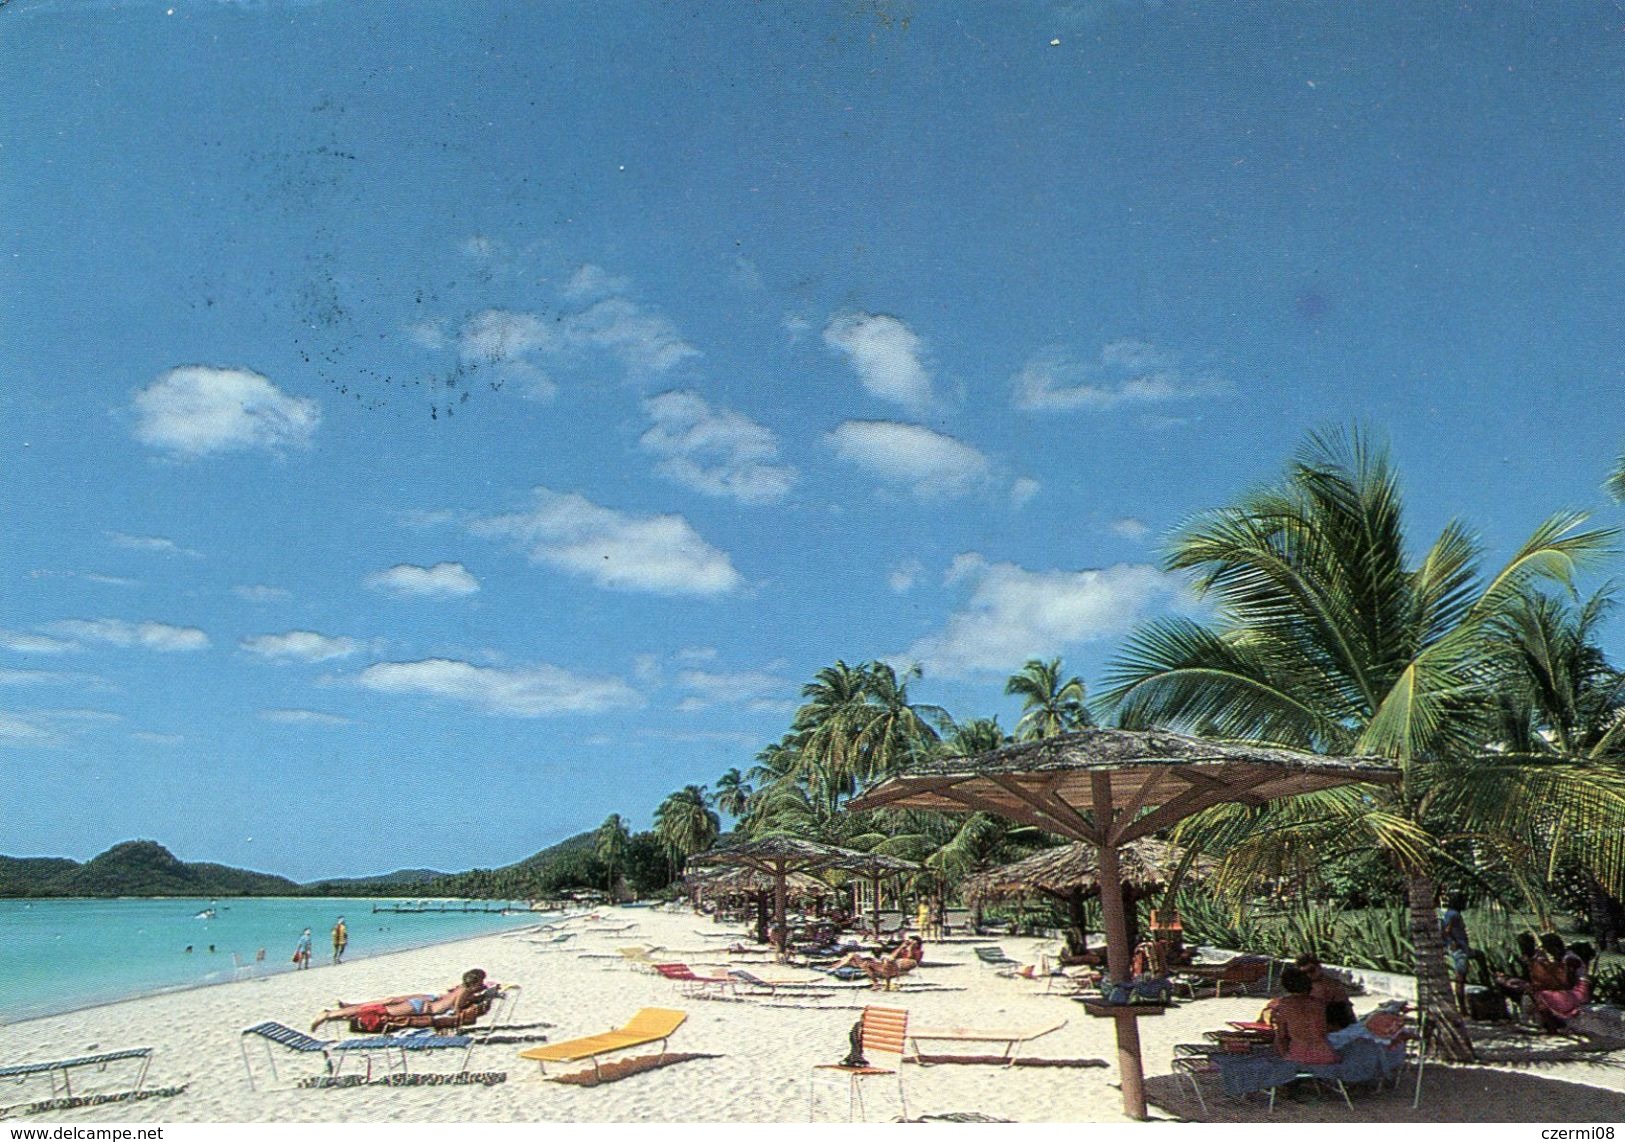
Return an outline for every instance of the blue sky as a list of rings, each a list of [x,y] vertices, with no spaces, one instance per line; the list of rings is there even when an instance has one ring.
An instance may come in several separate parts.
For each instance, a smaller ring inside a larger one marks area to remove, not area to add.
[[[0,522],[0,776],[16,791],[0,852],[88,857],[122,838],[155,837],[184,857],[313,876],[505,864],[619,811],[642,826],[665,792],[741,766],[784,731],[802,683],[834,659],[919,661],[915,698],[1015,724],[1001,682],[1029,656],[1058,656],[1091,684],[1134,622],[1186,604],[1158,566],[1159,542],[1180,521],[1273,474],[1310,429],[1362,420],[1386,436],[1403,471],[1418,544],[1458,515],[1479,529],[1493,558],[1560,507],[1622,522],[1599,488],[1622,443],[1620,29],[1614,5],[1048,3],[988,6],[867,3],[751,5],[13,0],[0,9],[9,108],[0,123]]]

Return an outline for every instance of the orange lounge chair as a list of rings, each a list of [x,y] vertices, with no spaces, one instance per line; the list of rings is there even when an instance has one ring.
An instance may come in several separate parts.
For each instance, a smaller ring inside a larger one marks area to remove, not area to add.
[[[871,1054],[896,1055],[896,1063],[890,1066],[834,1064],[814,1066],[809,1088],[809,1122],[815,1119],[817,1086],[831,1082],[840,1083],[844,1077],[848,1092],[848,1119],[866,1120],[861,1085],[864,1079],[896,1075],[903,1120],[908,1118],[906,1096],[903,1086],[901,1065],[905,1047],[908,1013],[905,1009],[868,1006],[863,1009],[859,1024],[859,1044],[865,1058]]]
[[[595,1077],[600,1077],[600,1060],[602,1056],[659,1041],[662,1055],[668,1039],[688,1017],[685,1011],[660,1008],[642,1008],[625,1026],[600,1034],[524,1050],[518,1057],[538,1061],[545,1076],[545,1062],[571,1063],[591,1059]]]

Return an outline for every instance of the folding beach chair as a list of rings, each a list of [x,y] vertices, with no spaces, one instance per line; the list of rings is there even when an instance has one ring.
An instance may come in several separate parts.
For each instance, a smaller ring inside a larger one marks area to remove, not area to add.
[[[848,1120],[867,1121],[862,1092],[862,1083],[869,1078],[896,1076],[902,1119],[907,1120],[908,1112],[902,1077],[902,1064],[905,1046],[908,1014],[907,1010],[869,1006],[863,1009],[859,1024],[858,1042],[864,1061],[862,1065],[844,1063],[815,1066],[809,1082],[809,1121],[816,1120],[818,1087],[834,1084],[847,1086]],[[868,1063],[870,1053],[897,1057],[891,1066],[878,1066]]]

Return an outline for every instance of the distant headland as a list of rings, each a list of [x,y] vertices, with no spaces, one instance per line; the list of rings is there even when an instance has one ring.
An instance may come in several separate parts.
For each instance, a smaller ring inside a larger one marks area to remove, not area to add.
[[[430,869],[403,869],[371,877],[324,879],[302,884],[283,876],[206,862],[183,862],[157,841],[141,839],[121,842],[85,862],[61,857],[16,857],[0,855],[0,898],[110,897],[355,896],[502,896],[513,899],[542,894],[590,876],[592,834],[580,834],[504,868],[451,873]]]

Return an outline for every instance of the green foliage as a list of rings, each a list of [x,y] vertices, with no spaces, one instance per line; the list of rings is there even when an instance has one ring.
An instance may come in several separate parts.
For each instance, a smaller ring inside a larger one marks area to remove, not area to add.
[[[1625,1006],[1625,965],[1615,965],[1594,972],[1592,978],[1593,986],[1592,1001],[1596,1003],[1604,1003],[1616,1006]]]
[[[1326,959],[1346,966],[1391,973],[1411,973],[1415,971],[1415,951],[1410,935],[1407,914],[1405,908],[1393,907],[1367,910],[1343,916],[1334,941],[1324,953]]]
[[[1210,894],[1187,887],[1176,893],[1176,908],[1181,918],[1186,942],[1239,950],[1262,950],[1268,937],[1264,926],[1257,922],[1251,910],[1229,906]]]
[[[1403,879],[1391,861],[1375,849],[1365,849],[1339,856],[1327,862],[1316,871],[1316,884],[1336,902],[1349,909],[1363,909],[1404,899]]]

